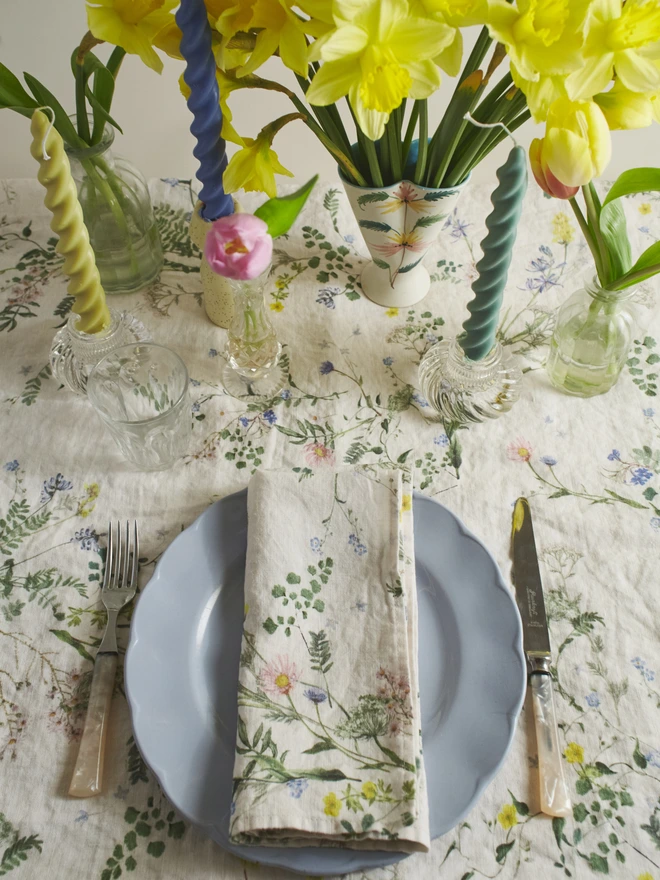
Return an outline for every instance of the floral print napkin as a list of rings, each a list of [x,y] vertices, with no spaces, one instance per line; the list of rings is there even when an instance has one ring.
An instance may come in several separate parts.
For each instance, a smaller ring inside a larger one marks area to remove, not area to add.
[[[297,474],[283,471],[258,471],[248,488],[248,541],[245,587],[245,619],[239,679],[237,744],[230,834],[233,842],[285,846],[333,845],[404,852],[427,851],[430,843],[424,769],[422,760],[417,658],[417,600],[415,584],[411,488],[408,475],[397,468],[371,466],[317,474],[301,483]]]

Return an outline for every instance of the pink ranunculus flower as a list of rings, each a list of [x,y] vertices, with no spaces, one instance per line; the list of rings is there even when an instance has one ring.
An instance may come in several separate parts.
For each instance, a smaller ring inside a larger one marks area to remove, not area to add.
[[[265,222],[252,214],[239,213],[222,217],[213,222],[206,238],[204,252],[211,269],[218,274],[231,279],[240,280],[251,280],[260,275],[269,265],[272,257],[273,242]]]

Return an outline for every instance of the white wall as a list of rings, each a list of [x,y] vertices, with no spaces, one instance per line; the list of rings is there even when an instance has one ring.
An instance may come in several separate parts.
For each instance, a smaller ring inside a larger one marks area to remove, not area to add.
[[[118,81],[112,113],[125,132],[123,136],[117,134],[116,149],[136,164],[146,176],[188,178],[194,175],[197,164],[192,155],[193,139],[189,132],[190,114],[177,87],[182,64],[166,57],[163,74],[159,76],[149,69],[135,56],[125,58]],[[0,60],[19,76],[24,69],[37,77],[55,94],[67,110],[74,111],[74,88],[69,56],[87,29],[84,0],[0,0]],[[336,175],[335,162],[302,122],[296,122],[286,127],[276,138],[275,147],[283,163],[302,181],[318,172],[327,179]],[[11,111],[0,112],[0,178],[29,177],[35,173],[35,164],[29,153],[29,121]],[[233,94],[230,100],[236,129],[243,135],[253,136],[268,121],[293,109],[287,98],[276,93],[245,90]],[[660,126],[634,132],[614,132],[613,159],[605,175],[612,178],[626,168],[642,165],[660,165]],[[505,142],[477,169],[474,176],[477,181],[490,181],[509,148]],[[294,87],[291,74],[274,58],[260,73]],[[447,80],[441,91],[432,98],[430,112],[431,125],[438,120],[452,88]],[[528,122],[519,132],[520,141],[526,146],[540,127]],[[108,53],[107,47],[98,47],[98,54],[105,59]]]

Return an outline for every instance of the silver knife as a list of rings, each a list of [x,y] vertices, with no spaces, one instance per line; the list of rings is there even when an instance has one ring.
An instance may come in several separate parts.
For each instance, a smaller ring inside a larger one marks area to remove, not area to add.
[[[517,602],[522,619],[524,648],[527,658],[537,741],[540,783],[541,811],[548,815],[558,817],[571,815],[571,803],[563,771],[554,706],[552,678],[550,673],[551,653],[549,634],[530,509],[526,498],[519,498],[516,502],[513,516],[512,539],[513,576]]]

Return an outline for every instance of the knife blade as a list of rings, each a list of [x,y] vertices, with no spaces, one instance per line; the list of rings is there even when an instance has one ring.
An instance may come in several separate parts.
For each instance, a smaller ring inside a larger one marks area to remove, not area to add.
[[[529,667],[529,684],[532,694],[532,702],[537,740],[541,799],[541,810],[548,815],[562,817],[571,814],[571,803],[564,775],[554,708],[553,688],[550,667],[552,656],[543,592],[530,509],[527,498],[517,498],[514,510],[512,528],[512,544],[513,578],[517,602],[523,623],[523,644]]]

